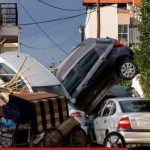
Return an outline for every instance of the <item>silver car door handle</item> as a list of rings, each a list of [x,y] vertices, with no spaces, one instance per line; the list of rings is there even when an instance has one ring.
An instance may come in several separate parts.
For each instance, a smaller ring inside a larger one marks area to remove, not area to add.
[[[104,120],[104,123],[108,122],[106,121],[108,120]]]

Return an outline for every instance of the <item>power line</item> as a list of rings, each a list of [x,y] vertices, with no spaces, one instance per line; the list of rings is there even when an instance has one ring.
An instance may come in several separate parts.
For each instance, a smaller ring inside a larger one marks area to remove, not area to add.
[[[86,13],[83,13],[79,14],[67,17],[60,18],[49,20],[36,22],[36,21],[30,23],[26,23],[18,24],[24,26],[37,24],[41,24],[53,22],[67,19],[75,18],[81,16],[88,14]]]
[[[70,19],[82,16],[87,14],[89,13],[83,13],[79,14],[71,16],[60,18],[48,20],[35,22],[30,22],[32,23],[28,22],[30,23],[26,23],[18,24],[24,26],[25,26],[37,24],[41,24],[54,22],[62,20]],[[107,4],[100,7],[106,7],[104,6],[108,7],[106,6],[111,7],[118,8],[115,6],[113,6],[109,4]],[[95,10],[91,11],[93,12],[89,12],[91,13],[97,11]],[[128,9],[126,10],[132,11],[134,10],[130,10]]]
[[[49,26],[43,30],[46,30],[49,29],[47,30],[55,28],[58,26],[59,26],[65,22],[69,20],[63,20],[65,21],[58,22],[54,24],[51,26]],[[36,31],[38,32],[31,33],[31,34],[26,36],[24,39],[28,38],[29,37],[36,36],[34,35],[39,34],[40,31]]]
[[[28,48],[35,49],[49,49],[51,47],[46,47],[48,48],[44,47],[43,48],[35,47],[31,46],[27,44],[25,44],[21,42],[20,45],[21,45]]]
[[[40,2],[44,4],[53,8],[65,11],[82,11],[86,9],[68,9],[55,6],[45,2],[41,0],[37,0]]]
[[[24,23],[18,25],[25,26],[37,24],[42,24],[54,22],[62,20],[70,19],[82,16],[87,14],[89,13],[81,13],[76,15],[60,18],[48,20],[42,21],[35,22],[37,21],[34,22]],[[111,7],[118,8],[115,6],[113,6],[109,4],[107,4],[100,7],[108,7],[106,6]],[[94,10],[90,12],[91,13],[97,11],[95,10]],[[134,10],[129,10],[129,9],[127,10],[132,11]]]
[[[24,43],[20,43],[22,46],[33,49],[48,49],[56,47],[54,46],[41,48],[32,46]],[[62,42],[58,44],[61,45],[71,40],[71,38],[72,40],[74,36],[75,37],[77,35],[78,31],[77,31],[74,33]]]
[[[22,46],[33,49],[48,49],[53,48],[56,46],[46,47],[41,48],[37,47],[34,47],[30,45],[24,43],[20,43]],[[69,41],[75,37],[79,32],[77,31],[75,32],[70,36],[62,42],[58,44],[61,45]],[[87,21],[85,25],[85,29],[86,28],[90,19],[91,13],[93,11],[90,11],[89,14]]]
[[[18,2],[28,15],[30,17],[34,24],[38,25],[37,26],[46,37],[58,48],[64,53],[67,55],[68,55],[68,53],[54,41],[47,33],[43,30],[39,24],[36,24],[35,20],[34,19],[27,10],[22,4],[19,0],[17,0]]]

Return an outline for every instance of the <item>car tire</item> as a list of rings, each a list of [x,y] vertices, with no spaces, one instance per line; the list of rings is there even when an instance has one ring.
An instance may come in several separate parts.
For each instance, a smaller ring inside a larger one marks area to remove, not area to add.
[[[129,80],[133,79],[136,75],[138,71],[137,68],[136,64],[131,60],[127,59],[123,61],[119,64],[117,71],[120,78],[124,80]]]
[[[89,147],[93,145],[94,141],[92,132],[89,128],[89,130],[87,130],[87,134],[88,142]]]
[[[70,134],[69,139],[69,146],[72,147],[86,147],[87,145],[87,136],[83,129],[80,127],[74,127]]]
[[[103,142],[104,147],[126,147],[126,143],[124,138],[120,133],[116,132],[110,132],[112,133],[108,133],[104,140],[104,144]]]

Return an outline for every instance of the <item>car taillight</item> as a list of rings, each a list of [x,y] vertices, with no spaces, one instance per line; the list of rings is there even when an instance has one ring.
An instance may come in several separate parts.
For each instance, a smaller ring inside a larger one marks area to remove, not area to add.
[[[118,41],[116,41],[114,45],[114,47],[120,47],[124,45],[120,42]]]
[[[128,117],[124,117],[120,119],[117,127],[118,129],[123,128],[127,129],[125,128],[131,128],[130,122]]]
[[[79,112],[73,112],[75,113],[71,113],[70,116],[73,117],[81,117],[81,113]]]

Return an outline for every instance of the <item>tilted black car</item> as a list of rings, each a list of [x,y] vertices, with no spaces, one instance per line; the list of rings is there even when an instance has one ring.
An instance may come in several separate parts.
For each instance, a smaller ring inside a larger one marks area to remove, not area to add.
[[[72,98],[75,98],[74,105],[88,114],[91,113],[98,104],[108,92],[111,87],[115,84],[121,79],[128,80],[134,78],[137,73],[137,68],[133,61],[133,53],[130,48],[119,43],[117,40],[109,38],[104,38],[99,39],[89,38],[75,48],[64,60],[58,67],[57,75],[56,75],[61,82],[64,86]]]

